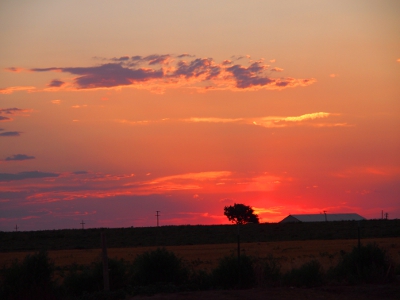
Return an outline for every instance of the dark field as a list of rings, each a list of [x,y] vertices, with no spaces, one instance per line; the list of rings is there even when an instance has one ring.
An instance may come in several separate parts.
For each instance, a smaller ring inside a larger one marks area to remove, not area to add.
[[[54,230],[22,232],[0,232],[0,252],[48,250],[89,249],[101,248],[101,232],[105,232],[107,239],[107,247],[112,248],[193,245],[218,244],[225,244],[236,243],[237,235],[237,225],[218,225],[206,226],[198,225],[194,226],[183,225],[181,226],[170,226],[135,228],[114,228]],[[240,230],[241,242],[246,243],[284,241],[357,239],[359,230],[361,239],[391,237],[400,237],[400,220],[369,220],[358,222],[353,221],[308,223],[291,223],[281,224],[277,223],[249,224],[241,226]]]
[[[41,250],[47,250],[49,257],[58,269],[62,270],[73,264],[88,265],[100,259],[101,249],[101,233],[105,231],[109,257],[133,261],[137,255],[163,246],[182,258],[191,268],[209,271],[217,266],[219,259],[236,251],[237,226],[233,225],[191,226],[168,226],[145,228],[116,228],[86,229],[19,232],[0,232],[0,262],[2,266],[10,265],[13,259],[23,260],[26,255]],[[240,227],[241,253],[262,259],[271,254],[281,266],[284,272],[297,267],[313,259],[318,260],[326,270],[338,263],[342,252],[350,252],[358,243],[358,234],[362,245],[375,243],[388,253],[399,270],[400,260],[400,220],[371,220],[359,222],[342,222],[267,224],[249,224]],[[254,300],[265,299],[339,299],[343,300],[372,299],[400,299],[400,280],[391,283],[382,284],[346,286],[328,285],[310,288],[298,288],[289,286],[263,287],[241,290],[213,290],[167,293],[148,296],[137,296],[127,299],[150,300],[165,300],[186,299],[190,300],[209,299],[250,299]],[[57,271],[55,276],[59,278],[61,273]]]

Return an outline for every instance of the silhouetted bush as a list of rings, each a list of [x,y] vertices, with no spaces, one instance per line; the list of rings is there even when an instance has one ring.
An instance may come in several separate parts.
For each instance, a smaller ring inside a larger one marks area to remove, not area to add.
[[[189,280],[190,289],[195,290],[208,290],[212,288],[213,286],[213,279],[212,274],[203,270],[195,270],[197,271],[192,271],[190,275]]]
[[[270,286],[275,285],[277,285],[282,276],[281,271],[281,266],[277,259],[275,258],[271,255],[269,255],[266,260],[263,266],[263,274],[265,283]]]
[[[324,273],[321,264],[318,260],[312,260],[304,264],[298,268],[294,268],[283,276],[283,284],[287,285],[299,287],[310,287],[319,286],[323,284],[324,277]]]
[[[73,265],[65,278],[64,277],[63,288],[65,295],[76,297],[82,296],[84,294],[92,293],[103,290],[103,278],[102,274],[98,274],[98,272],[94,272],[89,266],[84,267],[83,269],[76,265]]]
[[[103,272],[103,264],[100,260],[87,267],[80,267],[76,265],[72,266],[68,274],[65,278],[62,286],[65,294],[69,296],[82,297],[84,294],[86,298],[90,295],[98,293],[102,294],[104,289]],[[108,258],[109,282],[110,291],[119,291],[126,288],[127,284],[127,276],[128,264],[121,260]],[[106,297],[110,297],[115,294],[111,293],[107,293]]]
[[[349,253],[343,253],[342,259],[339,263],[331,272],[333,278],[338,281],[350,284],[365,283],[379,283],[388,282],[394,279],[395,267],[389,256],[384,249],[379,248],[379,246],[375,244],[369,244],[365,246],[356,247]]]
[[[189,272],[187,267],[183,263],[183,261],[172,252],[168,251],[164,248],[159,248],[153,251],[149,251],[137,256],[133,262],[131,272],[131,281],[132,285],[137,285],[166,284],[170,283],[178,285],[183,283],[187,280]]]
[[[9,268],[3,268],[3,276],[1,292],[1,299],[39,299],[43,300],[50,299],[56,299],[54,289],[54,284],[52,280],[52,276],[54,271],[54,264],[49,260],[47,252],[43,251],[31,255],[27,255],[20,264],[16,259]]]
[[[239,262],[237,256],[232,255],[226,256],[221,259],[217,267],[212,274],[213,282],[217,288],[247,288],[251,287],[255,285],[255,273],[253,267],[253,261],[249,256],[245,255],[241,255]]]

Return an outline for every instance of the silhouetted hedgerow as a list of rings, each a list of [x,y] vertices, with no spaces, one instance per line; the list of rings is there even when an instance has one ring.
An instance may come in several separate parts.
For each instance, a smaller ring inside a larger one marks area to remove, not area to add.
[[[324,283],[324,279],[325,275],[323,271],[321,263],[317,260],[311,260],[298,268],[294,268],[283,276],[283,283],[286,285],[300,287],[313,287],[320,286]]]
[[[251,287],[255,285],[255,274],[253,266],[253,259],[246,255],[241,255],[239,261],[237,256],[233,255],[229,255],[231,256],[226,256],[221,259],[216,269],[212,273],[212,279],[215,287],[220,288],[247,288]]]
[[[64,294],[76,297],[80,297],[85,294],[87,295],[104,291],[103,272],[103,265],[100,260],[87,267],[72,265],[63,282],[62,289]],[[127,288],[127,271],[129,267],[128,263],[127,263],[122,260],[108,258],[109,278],[109,285],[110,291],[119,291]]]
[[[354,247],[351,253],[344,253],[342,259],[336,267],[331,272],[331,276],[336,280],[340,282],[352,284],[367,283],[378,283],[389,282],[393,280],[395,275],[395,266],[385,250],[374,244],[369,244],[365,246]]]
[[[27,255],[20,264],[16,259],[9,268],[3,268],[2,272],[1,293],[1,299],[19,300],[32,299],[32,300],[36,299],[47,300],[56,299],[54,285],[52,279],[54,268],[54,264],[49,260],[47,252],[41,251],[32,255]]]
[[[184,265],[183,261],[172,252],[169,251],[164,248],[158,248],[153,251],[149,251],[137,256],[133,262],[131,272],[131,285],[140,285],[161,284],[172,283],[177,285],[185,283],[189,275],[189,269]]]

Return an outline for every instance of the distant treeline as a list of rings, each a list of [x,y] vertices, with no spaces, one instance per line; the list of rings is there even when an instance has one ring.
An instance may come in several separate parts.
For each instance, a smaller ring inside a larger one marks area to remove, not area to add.
[[[152,246],[166,246],[210,244],[237,243],[237,225],[182,225],[180,226],[144,227],[130,228],[110,228],[53,230],[18,232],[0,232],[0,252],[27,251],[71,249],[92,249],[101,248],[101,232],[106,232],[107,242],[107,247],[112,248]],[[400,237],[400,220],[377,220],[353,221],[325,222],[299,223],[271,223],[242,225],[239,230],[242,243],[251,242],[266,242],[292,240],[308,240],[357,239],[360,231],[360,238]]]

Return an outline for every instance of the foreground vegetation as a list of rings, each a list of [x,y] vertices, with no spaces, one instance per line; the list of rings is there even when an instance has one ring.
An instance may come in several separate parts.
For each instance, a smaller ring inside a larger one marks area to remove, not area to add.
[[[355,247],[349,252],[342,252],[341,257],[337,263],[326,271],[318,259],[312,259],[299,266],[283,272],[280,263],[274,256],[256,257],[243,254],[239,258],[235,255],[229,255],[221,258],[217,266],[209,271],[195,269],[174,253],[164,248],[159,248],[139,254],[131,263],[120,259],[109,259],[110,292],[104,292],[103,284],[102,265],[100,260],[94,262],[90,265],[72,265],[56,269],[54,264],[49,258],[47,252],[42,251],[25,257],[23,261],[15,261],[8,267],[3,267],[1,271],[1,280],[0,299],[124,299],[129,296],[187,291],[252,288],[257,287],[315,287],[326,285],[386,284],[394,281],[399,270],[389,256],[386,251],[374,244],[368,244]]]
[[[109,228],[89,229],[32,231],[28,232],[0,232],[0,252],[25,251],[38,251],[42,249],[51,250],[74,249],[95,249],[101,247],[100,240],[101,232],[105,231],[107,235],[107,247],[112,248],[191,245],[220,244],[236,243],[237,225],[226,225],[198,226],[183,225],[181,226],[171,226],[136,228]],[[353,221],[306,223],[290,223],[282,224],[278,223],[248,224],[241,226],[241,241],[244,243],[303,240],[324,240],[347,239],[357,239],[359,229],[361,239],[367,238],[400,237],[400,220],[366,220],[359,222]]]
[[[237,229],[235,225],[205,226],[170,226],[147,228],[135,228],[37,231],[31,232],[0,232],[0,299],[118,299],[163,293],[194,291],[219,291],[224,289],[306,287],[321,287],[358,286],[393,283],[400,274],[398,240],[400,233],[400,220],[374,220],[358,222],[337,222],[282,224],[249,224],[241,226],[242,251],[239,264],[235,249]],[[99,254],[101,232],[106,232],[109,254],[110,292],[103,292],[102,265]],[[400,287],[398,283],[391,288],[400,295]],[[358,235],[361,240],[361,246],[357,247]],[[11,261],[14,256],[20,259]],[[382,299],[395,299],[390,296]],[[289,253],[296,253],[292,258]]]

